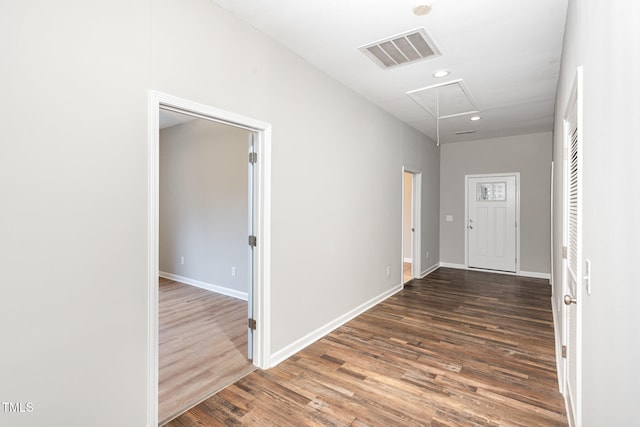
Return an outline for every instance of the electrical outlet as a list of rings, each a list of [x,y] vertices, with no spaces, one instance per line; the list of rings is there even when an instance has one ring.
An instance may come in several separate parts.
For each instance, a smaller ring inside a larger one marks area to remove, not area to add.
[[[388,266],[386,268],[386,273],[387,277],[389,277],[391,273],[391,268],[392,267]]]
[[[180,260],[181,265],[184,265],[184,256],[182,256],[181,255]]]
[[[231,268],[231,275],[232,277],[236,277],[237,270],[235,266],[234,266],[232,267]]]

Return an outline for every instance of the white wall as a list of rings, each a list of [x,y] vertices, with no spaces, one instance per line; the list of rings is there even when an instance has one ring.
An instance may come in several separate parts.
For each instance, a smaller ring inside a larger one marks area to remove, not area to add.
[[[551,149],[552,137],[550,132],[456,143],[443,144],[441,148],[441,212],[440,219],[441,235],[440,246],[442,262],[465,265],[465,223],[465,174],[479,174],[520,172],[520,267],[522,271],[545,274],[550,274],[550,197]],[[453,222],[446,222],[446,215],[453,215]]]
[[[3,70],[0,139],[0,193],[4,199],[0,215],[1,298],[0,321],[3,327],[0,395],[4,401],[33,401],[33,414],[0,414],[0,425],[143,426],[147,423],[147,265],[150,255],[147,248],[147,90],[154,89],[273,124],[272,203],[272,351],[278,351],[365,302],[401,284],[402,165],[423,171],[423,265],[426,250],[438,260],[439,154],[433,143],[207,0],[115,0],[108,2],[68,0],[53,2],[0,2],[0,59]],[[386,277],[386,266],[391,266],[393,275]]]
[[[2,93],[0,137],[0,257],[2,264],[0,271],[0,323],[3,327],[0,354],[0,400],[33,403],[33,413],[11,415],[0,410],[0,425],[43,426],[121,425],[144,426],[146,422],[147,260],[147,114],[146,110],[150,54],[149,2],[136,0],[50,2],[34,0],[26,2],[0,2],[0,89]]]
[[[556,129],[554,141],[554,158],[562,160],[562,119],[578,64],[584,66],[583,191],[583,256],[592,262],[592,295],[585,295],[579,302],[583,311],[582,388],[583,423],[584,427],[610,425],[640,425],[640,414],[638,410],[637,386],[640,382],[640,371],[637,367],[637,359],[640,352],[640,311],[636,308],[640,297],[637,269],[637,259],[640,252],[640,191],[640,172],[637,166],[640,155],[640,142],[635,124],[640,114],[639,92],[640,58],[637,54],[640,50],[640,3],[631,0],[606,2],[587,0],[570,0],[562,63],[556,106]],[[561,260],[558,249],[562,244],[562,227],[555,227],[554,289],[555,307],[559,307],[561,296]],[[558,172],[555,180],[556,206],[560,206],[562,174]],[[562,210],[557,210],[554,216],[554,224],[562,223]]]
[[[159,177],[159,271],[206,283],[229,295],[248,292],[248,162],[247,158],[249,131],[201,119],[197,119],[186,123],[160,130]],[[236,277],[231,274],[232,266],[236,268]]]
[[[188,8],[178,0],[159,0],[153,3],[153,37],[152,86],[158,90],[267,122],[273,125],[272,202],[272,350],[276,352],[363,303],[401,282],[401,173],[404,139],[418,138],[426,146],[427,139],[337,83],[301,59],[206,0],[192,2]],[[392,266],[392,276],[386,277],[386,266]],[[163,31],[177,25],[182,31]]]

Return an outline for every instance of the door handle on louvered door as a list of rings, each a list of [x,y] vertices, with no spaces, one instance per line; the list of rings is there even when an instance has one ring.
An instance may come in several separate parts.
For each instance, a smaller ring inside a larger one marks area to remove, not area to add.
[[[568,294],[564,296],[564,303],[567,305],[576,304],[577,302],[577,300],[569,295]]]

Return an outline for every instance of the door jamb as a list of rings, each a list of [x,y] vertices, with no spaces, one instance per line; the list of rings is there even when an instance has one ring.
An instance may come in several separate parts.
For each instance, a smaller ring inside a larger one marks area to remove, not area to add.
[[[255,148],[259,160],[255,166],[255,206],[254,233],[257,239],[253,264],[253,278],[254,318],[257,324],[253,339],[254,349],[253,365],[265,369],[270,367],[271,326],[270,322],[271,294],[271,130],[270,124],[156,91],[148,91],[148,135],[147,196],[148,200],[147,261],[147,311],[148,315],[147,328],[147,411],[148,425],[158,425],[158,280],[159,266],[158,251],[159,215],[158,211],[159,189],[158,175],[159,171],[159,111],[161,107],[174,110],[198,117],[246,129],[256,133]]]
[[[510,274],[520,275],[520,232],[521,228],[520,215],[520,172],[513,172],[511,173],[470,174],[465,176],[465,197],[464,201],[465,209],[465,214],[463,226],[464,236],[465,268],[469,270],[469,258],[468,235],[467,227],[469,219],[469,198],[468,189],[469,179],[474,178],[493,178],[509,176],[515,176],[515,182],[516,204],[515,209],[516,231],[515,235],[516,245],[516,258],[515,273]],[[484,271],[495,272],[497,271],[473,268],[474,271]]]

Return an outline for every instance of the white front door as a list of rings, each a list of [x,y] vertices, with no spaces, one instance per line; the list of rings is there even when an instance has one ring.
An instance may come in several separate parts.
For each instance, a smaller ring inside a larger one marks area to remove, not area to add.
[[[517,197],[517,182],[516,175],[502,175],[490,176],[483,176],[467,177],[467,199],[468,266],[474,268],[516,272],[516,219]]]

